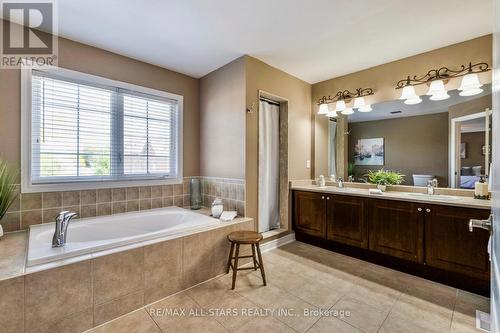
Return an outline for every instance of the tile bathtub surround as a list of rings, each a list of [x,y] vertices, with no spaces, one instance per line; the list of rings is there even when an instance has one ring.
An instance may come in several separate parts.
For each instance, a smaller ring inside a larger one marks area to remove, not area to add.
[[[203,207],[204,206],[208,208],[217,196],[222,199],[224,206],[226,210],[236,210],[241,217],[245,215],[244,207],[245,209],[245,187],[244,180],[206,177],[200,177]]]
[[[187,177],[183,179],[183,184],[107,189],[19,194],[5,216],[0,223],[6,232],[28,229],[30,225],[53,222],[58,213],[63,210],[76,211],[80,217],[85,218],[173,206],[185,207],[190,205],[190,178],[201,178],[203,205],[208,207],[216,197],[222,197],[226,210],[237,210],[240,216],[244,216],[244,180],[197,177]],[[15,190],[19,193],[19,185]]]
[[[200,233],[116,253],[110,254],[55,268],[0,280],[0,320],[2,327],[1,332],[23,333],[46,332],[82,332],[126,314],[220,274],[222,265],[214,260],[227,261],[228,248],[221,243],[227,243],[226,235],[233,231],[253,229],[253,222],[250,218],[242,220]],[[25,232],[9,234],[6,240],[18,241],[16,235],[26,236]],[[201,273],[192,275],[197,268]]]

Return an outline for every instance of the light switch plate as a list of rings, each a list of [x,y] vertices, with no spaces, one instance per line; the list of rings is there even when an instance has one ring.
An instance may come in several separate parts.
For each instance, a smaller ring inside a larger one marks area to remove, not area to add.
[[[309,169],[310,169],[311,165],[310,160],[306,160],[306,168]]]

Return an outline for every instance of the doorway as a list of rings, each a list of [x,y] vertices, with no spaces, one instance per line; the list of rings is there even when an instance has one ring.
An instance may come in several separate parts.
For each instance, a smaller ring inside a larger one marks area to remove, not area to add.
[[[288,221],[288,148],[287,113],[288,101],[285,99],[260,90],[259,96],[258,131],[258,231],[264,233],[264,237],[272,236],[287,230],[289,224]]]

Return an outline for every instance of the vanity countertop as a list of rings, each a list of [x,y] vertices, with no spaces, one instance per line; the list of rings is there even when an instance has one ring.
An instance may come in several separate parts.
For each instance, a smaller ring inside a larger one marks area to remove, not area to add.
[[[367,197],[378,199],[395,200],[422,203],[440,205],[454,206],[468,208],[491,209],[491,200],[484,200],[474,199],[474,197],[454,195],[444,195],[438,194],[431,196],[424,193],[395,191],[387,191],[380,194],[370,194],[368,188],[361,188],[347,187],[341,188],[334,186],[330,186],[320,187],[316,185],[300,184],[293,184],[291,187],[292,190],[297,190],[313,192],[338,194],[339,195],[345,195]]]

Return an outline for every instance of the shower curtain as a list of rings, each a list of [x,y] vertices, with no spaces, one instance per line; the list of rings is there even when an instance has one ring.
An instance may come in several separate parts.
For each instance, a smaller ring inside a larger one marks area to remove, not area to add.
[[[258,185],[258,206],[259,232],[265,232],[280,227],[279,204],[279,109],[278,105],[261,100],[259,110],[259,167],[258,172],[259,176]]]

